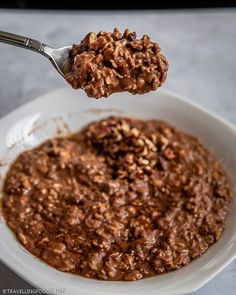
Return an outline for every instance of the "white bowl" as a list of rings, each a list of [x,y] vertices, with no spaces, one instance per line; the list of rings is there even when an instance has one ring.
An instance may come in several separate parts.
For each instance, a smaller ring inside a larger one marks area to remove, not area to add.
[[[162,119],[198,137],[204,145],[213,150],[218,160],[223,161],[226,170],[230,176],[232,185],[236,184],[236,131],[235,127],[218,117],[180,96],[168,91],[161,90],[141,96],[134,96],[124,93],[113,95],[112,98],[97,100],[87,98],[83,92],[67,89],[58,90],[42,96],[23,106],[0,120],[0,158],[3,162],[0,166],[0,173],[3,179],[11,161],[23,150],[30,148],[55,135],[59,131],[64,134],[68,131],[68,125],[71,131],[75,131],[91,121],[111,115],[124,115],[145,118]],[[148,295],[154,294],[167,295],[182,294],[194,291],[205,284],[231,262],[236,256],[236,221],[235,217],[236,209],[236,195],[234,189],[234,195],[230,205],[230,212],[227,218],[226,227],[220,240],[215,244],[202,256],[181,269],[162,275],[133,282],[108,282],[89,279],[58,271],[43,263],[29,253],[20,245],[4,222],[3,217],[0,223],[0,258],[6,265],[31,284],[39,288],[46,289],[55,288],[65,290],[65,294],[72,295],[93,295],[97,294],[106,295],[110,294],[139,295],[143,294]]]

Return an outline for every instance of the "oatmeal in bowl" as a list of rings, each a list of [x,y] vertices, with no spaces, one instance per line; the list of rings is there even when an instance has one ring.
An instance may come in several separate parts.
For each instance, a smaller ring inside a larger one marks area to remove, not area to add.
[[[73,273],[90,278],[104,280],[121,280],[132,281],[176,270],[200,256],[219,239],[224,228],[231,192],[227,175],[211,153],[194,137],[162,121],[133,119],[124,117],[110,117],[89,124],[80,131],[68,137],[52,139],[33,149],[20,154],[9,170],[4,184],[3,213],[8,225],[22,245],[31,253],[50,265],[62,271]]]
[[[176,94],[163,90],[146,94],[144,100],[142,96],[134,97],[125,93],[117,94],[115,99],[99,100],[88,100],[86,94],[66,88],[49,93],[20,108],[0,121],[1,140],[0,149],[2,188],[0,234],[0,260],[35,287],[64,289],[67,295],[89,295],[132,294],[136,293],[153,295],[158,292],[163,295],[173,295],[189,293],[201,287],[230,263],[235,257],[235,238],[236,234],[235,213],[236,208],[234,187],[236,171],[235,153],[236,137],[235,127]]]

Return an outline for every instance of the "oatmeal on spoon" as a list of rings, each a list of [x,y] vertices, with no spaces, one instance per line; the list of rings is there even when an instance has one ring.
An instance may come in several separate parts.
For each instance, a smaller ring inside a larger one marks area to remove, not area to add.
[[[41,54],[48,58],[54,67],[63,78],[75,89],[83,89],[89,97],[99,98],[102,97],[107,97],[113,93],[126,91],[135,94],[143,94],[155,90],[162,85],[165,80],[168,68],[168,63],[166,59],[160,52],[160,47],[155,43],[151,42],[149,37],[145,34],[141,39],[137,39],[135,32],[130,32],[127,28],[123,34],[115,28],[113,32],[90,33],[77,45],[61,47],[62,48],[53,48],[39,41],[22,36],[3,31],[0,31],[0,42],[28,49]]]
[[[96,98],[107,97],[113,93],[126,91],[135,94],[143,94],[155,90],[163,84],[166,78],[168,67],[168,63],[166,59],[160,52],[160,47],[155,43],[151,42],[149,37],[145,35],[140,39],[136,39],[136,33],[126,29],[123,35],[117,28],[111,33],[106,32],[94,33],[90,33],[77,45],[73,45],[69,54],[71,61],[71,68],[69,72],[65,77],[67,81],[71,84],[73,88],[82,88],[86,92],[88,96]]]

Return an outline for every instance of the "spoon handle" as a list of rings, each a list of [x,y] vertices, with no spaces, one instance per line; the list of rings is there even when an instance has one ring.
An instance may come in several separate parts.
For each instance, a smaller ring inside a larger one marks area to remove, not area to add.
[[[51,47],[37,40],[22,36],[14,34],[9,32],[3,31],[0,30],[0,44],[1,42],[31,50],[40,54],[48,58],[52,64],[61,76],[64,77],[65,73],[65,67],[64,65],[67,57],[68,57],[70,46],[65,47],[57,49]]]
[[[0,31],[0,42],[6,43],[9,44],[27,49],[38,52],[39,53],[45,55],[44,49],[46,45],[43,43],[39,41],[26,37],[18,35],[3,31]]]

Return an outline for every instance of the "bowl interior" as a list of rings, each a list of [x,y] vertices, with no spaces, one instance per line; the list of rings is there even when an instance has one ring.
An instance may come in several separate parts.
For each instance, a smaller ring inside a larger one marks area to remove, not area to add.
[[[163,90],[143,96],[133,96],[129,94],[116,94],[110,99],[95,100],[87,98],[83,93],[66,88],[58,90],[43,96],[27,104],[0,120],[0,132],[2,136],[0,144],[0,180],[3,180],[9,165],[15,158],[22,151],[36,146],[48,138],[65,134],[76,131],[89,122],[112,115],[164,120],[187,132],[197,136],[203,144],[214,152],[218,160],[222,162],[230,177],[234,192],[233,199],[230,204],[230,211],[227,218],[226,227],[220,240],[209,249],[204,255],[177,271],[135,282],[105,282],[88,279],[73,275],[60,272],[44,264],[27,252],[15,239],[1,217],[0,226],[0,259],[16,272],[33,285],[42,288],[56,288],[65,289],[66,294],[74,295],[80,292],[85,295],[92,294],[135,294],[179,294],[193,291],[200,287],[214,276],[236,257],[236,220],[234,216],[236,209],[235,185],[236,181],[236,159],[235,155],[236,137],[236,129],[228,123],[177,95]]]

